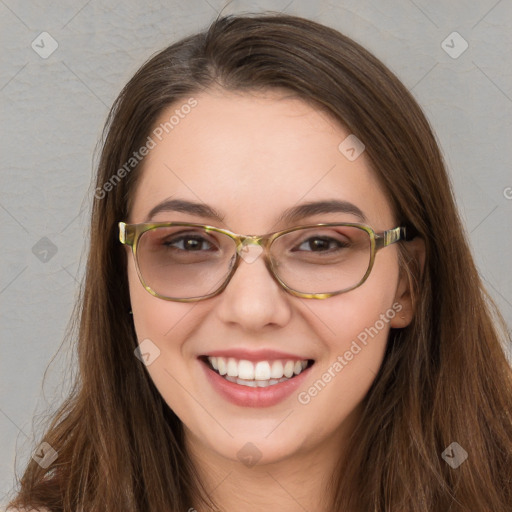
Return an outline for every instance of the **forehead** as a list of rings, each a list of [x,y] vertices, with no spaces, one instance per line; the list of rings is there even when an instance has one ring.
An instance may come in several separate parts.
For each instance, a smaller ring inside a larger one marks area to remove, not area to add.
[[[334,199],[348,201],[359,207],[374,227],[391,227],[392,216],[388,201],[369,165],[364,152],[354,161],[349,160],[338,146],[351,134],[325,112],[289,94],[277,91],[243,93],[214,90],[177,102],[163,111],[150,135],[155,144],[142,163],[142,174],[135,193],[129,222],[144,222],[149,211],[157,204],[171,197],[205,203],[222,213],[227,226],[240,232],[265,232],[282,211],[301,203]],[[160,220],[172,220],[177,217],[168,213]],[[195,105],[190,108],[183,105]]]

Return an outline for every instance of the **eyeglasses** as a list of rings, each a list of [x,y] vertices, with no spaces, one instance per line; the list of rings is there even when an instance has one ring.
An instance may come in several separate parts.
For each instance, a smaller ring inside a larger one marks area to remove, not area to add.
[[[173,222],[130,224],[119,222],[119,242],[131,247],[140,282],[149,293],[161,299],[182,302],[200,301],[215,296],[225,289],[243,259],[250,264],[262,253],[266,267],[275,281],[291,294],[303,298],[325,299],[349,291],[362,285],[368,277],[372,269],[377,251],[401,240],[409,240],[406,227],[398,227],[379,233],[366,225],[350,223],[326,223],[301,226],[263,235],[240,235],[224,229],[202,224]]]

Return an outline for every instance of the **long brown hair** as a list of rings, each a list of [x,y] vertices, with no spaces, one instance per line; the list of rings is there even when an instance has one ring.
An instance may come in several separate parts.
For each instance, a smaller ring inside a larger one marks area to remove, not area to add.
[[[434,511],[512,511],[512,372],[503,348],[510,341],[498,312],[485,292],[469,250],[440,151],[428,122],[408,90],[381,62],[354,41],[332,29],[298,17],[270,14],[220,17],[206,31],[184,39],[156,54],[134,75],[114,103],[105,128],[92,214],[89,254],[83,290],[76,310],[80,320],[77,334],[78,370],[73,391],[51,420],[43,439],[58,451],[58,459],[46,470],[30,459],[12,506],[43,506],[52,511],[183,511],[208,498],[184,449],[182,423],[163,400],[142,364],[133,355],[137,340],[130,314],[125,253],[118,241],[117,222],[127,218],[141,165],[122,173],[122,179],[111,181],[114,175],[146,141],[163,109],[214,86],[237,91],[282,87],[329,112],[366,145],[366,155],[385,190],[398,223],[413,226],[426,245],[426,258],[423,273],[402,245],[401,262],[409,277],[416,304],[415,318],[407,328],[391,331],[382,367],[364,401],[364,410],[345,457],[351,464],[340,466],[330,483],[333,498],[331,510],[430,512]],[[440,455],[454,441],[468,452],[468,459],[455,470]]]

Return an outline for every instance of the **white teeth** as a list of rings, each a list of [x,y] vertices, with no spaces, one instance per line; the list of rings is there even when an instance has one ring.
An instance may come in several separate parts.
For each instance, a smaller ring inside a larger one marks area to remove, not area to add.
[[[255,380],[262,380],[262,381],[270,379],[271,376],[270,365],[268,361],[261,361],[256,364],[254,375]]]
[[[236,360],[232,358],[229,358],[227,362],[227,374],[228,376],[237,377],[238,375],[238,366]]]
[[[293,376],[294,368],[294,362],[292,361],[287,361],[284,367],[284,375],[289,378],[290,378]]]
[[[225,375],[225,379],[231,382],[248,387],[260,387],[262,388],[270,386],[289,380],[285,377],[278,379],[272,379],[263,381],[255,380],[245,380],[238,378]]]
[[[283,364],[279,361],[273,361],[271,369],[271,378],[275,378],[279,379],[279,378],[283,377],[284,373],[283,368]]]
[[[255,376],[255,368],[253,363],[249,361],[245,360],[240,360],[238,364],[238,374],[237,376],[241,379],[250,380],[254,380]]]
[[[219,357],[217,358],[218,370],[220,375],[226,375],[227,371],[225,358]],[[209,358],[210,362],[211,364],[211,358]]]
[[[239,378],[236,379],[237,384],[244,385],[251,387],[257,387],[258,385],[257,381],[253,380],[243,380]]]
[[[255,363],[248,360],[237,360],[233,358],[228,358],[220,357],[207,357],[213,369],[218,371],[219,374],[226,377],[229,381],[236,382],[238,378],[246,382],[254,382],[254,386],[263,387],[267,385],[273,385],[273,380],[277,383],[284,378],[289,379],[295,375],[299,375],[308,365],[308,360],[289,360],[259,361]],[[252,384],[247,385],[252,386]]]

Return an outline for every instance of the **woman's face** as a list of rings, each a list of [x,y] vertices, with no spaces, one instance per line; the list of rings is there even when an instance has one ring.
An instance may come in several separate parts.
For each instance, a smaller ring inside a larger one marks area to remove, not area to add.
[[[258,252],[242,262],[223,293],[199,302],[184,303],[162,300],[151,295],[141,286],[131,254],[128,260],[128,274],[133,317],[138,340],[150,355],[148,372],[165,401],[183,422],[188,440],[203,454],[241,461],[247,464],[272,462],[344,441],[381,364],[390,327],[403,327],[410,321],[404,284],[400,281],[396,244],[377,253],[373,270],[365,283],[352,291],[322,300],[301,298],[290,295],[273,280]],[[376,232],[396,227],[390,206],[369,167],[364,151],[355,161],[352,152],[342,152],[338,146],[350,134],[326,115],[300,100],[274,91],[266,93],[229,93],[221,90],[196,95],[185,109],[186,100],[167,109],[156,124],[165,123],[174,115],[172,123],[150,135],[156,144],[145,158],[143,173],[137,187],[128,223],[176,221],[209,224],[243,234],[264,234],[299,225],[326,222],[363,222],[355,212],[338,211],[312,214],[287,222],[277,221],[285,210],[307,203],[336,200],[354,204]],[[247,377],[254,370],[266,381],[264,387],[228,382],[204,361],[207,356],[223,357],[229,369]],[[149,211],[172,198],[213,208],[222,218],[211,217],[203,211],[173,211],[170,206],[149,217]],[[283,374],[287,367],[302,371],[302,360],[314,363],[298,375],[275,384],[268,379],[268,370]]]

